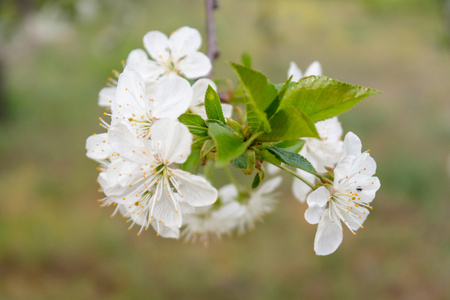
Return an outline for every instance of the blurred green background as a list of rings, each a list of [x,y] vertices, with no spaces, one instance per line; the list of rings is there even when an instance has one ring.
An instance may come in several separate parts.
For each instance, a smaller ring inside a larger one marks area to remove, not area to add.
[[[226,238],[208,247],[158,238],[151,231],[138,238],[121,217],[110,218],[113,208],[99,208],[96,164],[85,157],[85,139],[93,133],[101,132],[97,119],[104,111],[97,106],[97,95],[114,69],[122,70],[121,62],[131,50],[142,46],[142,37],[149,29],[168,33],[184,25],[197,28],[205,35],[204,1],[45,1],[2,2],[0,7],[2,96],[0,135],[0,299],[450,299],[450,188],[450,101],[449,2],[434,0],[301,0],[219,0],[220,7],[216,12],[217,32],[221,55],[215,66],[216,78],[235,78],[226,61],[239,61],[242,51],[251,52],[254,68],[265,72],[274,83],[285,80],[289,62],[293,59],[304,70],[314,59],[321,62],[325,75],[347,82],[380,89],[385,93],[367,99],[341,117],[345,131],[355,131],[376,160],[382,185],[364,229],[355,236],[346,230],[343,245],[333,254],[324,258],[313,255],[313,242],[316,228],[305,221],[303,215],[307,205],[292,199],[290,178],[286,180],[277,210],[253,231],[241,237]]]

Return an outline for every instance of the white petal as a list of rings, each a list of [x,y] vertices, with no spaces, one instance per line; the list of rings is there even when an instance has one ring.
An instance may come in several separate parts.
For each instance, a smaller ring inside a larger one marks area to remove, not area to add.
[[[288,78],[291,76],[293,76],[292,79],[293,82],[299,81],[303,76],[301,71],[298,67],[295,62],[291,61],[290,66],[288,72]]]
[[[352,167],[350,171],[351,173],[355,173],[360,172],[359,174],[365,175],[368,176],[372,176],[376,171],[376,164],[375,160],[371,157],[369,153],[365,152],[358,156],[356,158],[353,162],[353,163]]]
[[[130,118],[140,118],[147,115],[150,106],[149,100],[145,98],[146,93],[144,80],[141,75],[130,66],[125,68],[124,72],[119,76],[117,89],[116,90],[115,100],[112,104],[112,124],[119,121],[126,121]]]
[[[171,227],[172,226],[181,227],[182,223],[182,217],[179,205],[177,199],[172,199],[173,193],[171,193],[169,185],[167,180],[162,180],[157,184],[157,189],[154,196],[153,195],[151,202],[153,202],[152,200],[156,200],[153,211],[153,217],[157,220],[163,222],[163,225]]]
[[[145,62],[149,60],[148,57],[148,55],[144,50],[140,49],[134,49],[136,50],[132,50],[129,54],[126,61],[126,65],[128,66],[130,65],[134,67],[138,67],[142,62]]]
[[[111,163],[109,164],[107,169],[99,174],[98,179],[100,185],[104,190],[106,195],[112,194],[117,195],[121,194],[119,190],[122,188],[119,181],[120,175],[120,171],[118,170],[123,162],[121,158],[116,157],[111,159]],[[110,188],[109,192],[105,191]]]
[[[376,193],[380,187],[381,186],[378,177],[372,177],[367,180],[365,184],[364,184],[360,186],[364,189],[358,193],[360,199],[361,197],[361,201],[368,203],[372,202],[375,197]]]
[[[174,59],[177,60],[186,55],[197,51],[201,45],[202,39],[201,41],[201,36],[198,30],[186,26],[180,28],[171,34],[169,41],[169,46],[171,50],[171,53]]]
[[[301,202],[305,202],[307,198],[307,197],[312,191],[311,187],[310,187],[298,178],[294,178],[292,188],[293,193],[296,199],[297,199]],[[312,183],[316,182],[316,176],[313,175],[307,172],[298,169],[295,171],[305,179]]]
[[[163,62],[170,59],[170,56],[168,50],[168,39],[166,35],[158,31],[150,31],[144,36],[143,41],[145,47],[148,52],[153,59],[159,62]]]
[[[304,77],[310,76],[313,75],[322,75],[322,69],[320,64],[318,61],[314,61],[307,69],[305,72]]]
[[[221,203],[227,203],[235,201],[237,198],[239,193],[238,192],[237,188],[233,184],[229,184],[220,188],[218,192],[219,196],[221,200]]]
[[[173,170],[173,177],[178,185],[178,190],[181,194],[180,196],[187,202],[193,206],[197,207],[211,205],[217,200],[218,194],[217,190],[204,178],[200,176],[191,174],[185,171],[178,169]]]
[[[330,142],[335,142],[341,140],[343,132],[343,130],[341,124],[338,119],[338,117],[335,117],[321,121],[315,123],[315,126],[318,132],[321,139],[322,140]]]
[[[166,196],[167,199],[160,198],[155,204],[153,212],[153,215],[156,220],[161,221],[163,225],[181,227],[182,223],[182,216],[180,211],[178,205],[174,206],[172,204],[168,199],[167,194]]]
[[[371,157],[369,153],[366,152],[356,156],[350,155],[342,158],[337,165],[334,171],[335,178],[334,182],[335,188],[341,188],[353,190],[358,186],[364,185],[372,176],[376,170],[376,164],[375,160]]]
[[[263,195],[271,193],[281,184],[282,178],[281,176],[276,176],[278,177],[275,177],[262,183],[261,186],[254,192],[260,195]]]
[[[304,156],[310,161],[319,173],[327,172],[326,167],[331,167],[335,166],[340,159],[342,154],[343,148],[343,141],[338,141],[330,142],[325,140],[325,141],[313,138],[308,138],[305,146],[303,147],[301,152],[307,152]]]
[[[306,221],[311,224],[315,224],[319,223],[320,219],[322,216],[325,210],[325,208],[320,206],[314,205],[312,205],[306,210],[304,216]]]
[[[161,237],[168,238],[178,239],[180,235],[180,230],[178,227],[174,226],[169,227],[162,224],[161,223],[157,224],[157,221],[155,221],[151,222],[151,224],[154,229]]]
[[[318,227],[315,238],[314,245],[314,249],[317,255],[327,255],[333,253],[338,248],[341,243],[343,238],[343,234],[341,229],[337,223],[341,221],[332,222],[329,217],[327,211],[326,211],[320,221]]]
[[[352,155],[356,156],[361,154],[362,145],[361,141],[358,136],[357,136],[352,132],[348,132],[345,137],[344,141],[344,145],[343,156],[344,157],[348,155]]]
[[[206,112],[205,107],[204,105],[200,105],[202,106],[191,107],[190,106],[189,111],[194,114],[200,115],[204,120],[207,120],[208,118]]]
[[[113,151],[110,145],[107,133],[101,133],[103,134],[98,134],[90,136],[86,141],[86,146],[87,154],[86,152],[87,157],[88,157],[95,160],[102,160],[107,158],[111,155]]]
[[[336,166],[334,170],[334,186],[336,187],[340,185],[341,181],[348,177],[347,176],[351,175],[350,173],[353,163],[356,158],[356,157],[352,155],[347,155],[349,156],[343,156]]]
[[[292,183],[292,192],[297,200],[301,202],[305,202],[310,192],[311,194],[312,190],[306,183],[295,177]]]
[[[185,75],[188,78],[192,79],[200,77],[205,76],[209,73],[212,67],[211,61],[209,59],[205,54],[198,52],[194,52],[189,54],[183,59],[179,62],[178,67],[181,73]]]
[[[110,141],[110,144],[115,153],[122,157],[126,158],[134,162],[145,163],[151,161],[152,159],[150,151],[146,151],[145,146],[141,140],[137,137],[130,124],[125,122],[119,122],[110,127],[108,133],[108,137]]]
[[[323,207],[325,206],[330,199],[330,193],[326,187],[322,186],[315,190],[308,196],[307,201],[308,205],[317,205]]]
[[[231,118],[233,110],[233,106],[229,104],[221,104],[224,117],[227,118]]]
[[[98,105],[104,107],[110,107],[115,98],[116,88],[115,86],[110,86],[112,87],[106,87],[100,90],[99,94]]]
[[[159,82],[158,80],[145,80],[145,97],[150,100],[155,98],[157,89]],[[153,104],[151,104],[150,106],[149,104],[149,108],[153,108]]]
[[[308,223],[313,224],[317,224],[325,211],[325,207],[330,198],[330,193],[326,188],[322,186],[308,195],[307,201],[309,208],[305,212],[305,218]]]
[[[192,214],[196,212],[196,209],[200,209],[197,207],[195,207],[186,202],[183,198],[177,196],[181,211],[184,214],[182,215],[188,214]]]
[[[217,218],[223,220],[229,220],[236,219],[240,217],[244,214],[244,211],[242,206],[239,202],[233,201],[230,202],[223,205],[217,210],[212,212],[212,216],[213,218]]]
[[[208,86],[211,86],[214,90],[218,90],[215,84],[212,80],[204,78],[201,79],[197,80],[192,87],[193,93],[192,101],[190,105],[192,107],[194,107],[200,105],[204,103],[205,96]]]
[[[152,145],[154,153],[155,153],[164,160],[164,162],[169,164],[174,163],[184,163],[188,157],[191,151],[192,135],[186,125],[174,120],[168,119],[160,119],[155,122],[152,127],[151,132]]]
[[[109,184],[109,180],[107,172],[102,172],[98,174],[97,180],[102,189],[104,189],[108,187],[110,183]]]
[[[144,50],[140,49],[136,49],[131,51],[127,58],[126,65],[131,66],[143,77],[145,81],[154,80],[161,76],[165,71],[164,67],[157,63],[148,59],[148,55]]]
[[[192,89],[188,81],[178,76],[173,75],[165,77],[160,81],[156,92],[153,110],[152,111],[152,116],[159,118],[164,118],[177,119],[182,114],[186,112],[190,105],[193,93]]]

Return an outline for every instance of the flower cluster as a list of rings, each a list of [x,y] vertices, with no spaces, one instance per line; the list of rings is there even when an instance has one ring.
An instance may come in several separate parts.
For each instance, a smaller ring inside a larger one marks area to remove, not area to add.
[[[248,65],[231,64],[240,79],[240,86],[233,91],[227,91],[225,101],[218,96],[216,83],[207,78],[213,65],[207,56],[198,51],[201,45],[201,36],[195,28],[181,27],[168,37],[159,31],[148,32],[143,39],[145,49],[132,50],[124,63],[123,73],[115,72],[116,79],[110,79],[109,85],[100,91],[98,103],[107,109],[100,124],[107,132],[91,135],[86,142],[87,156],[99,163],[98,182],[105,197],[99,200],[103,206],[117,206],[113,214],[119,212],[131,225],[139,228],[138,235],[151,226],[161,237],[176,238],[182,236],[189,241],[207,242],[235,232],[241,234],[254,228],[254,224],[274,209],[278,196],[275,190],[282,182],[281,176],[265,179],[265,167],[270,175],[281,169],[294,176],[293,191],[295,197],[309,206],[305,213],[306,222],[319,224],[313,248],[319,256],[333,253],[342,241],[343,223],[353,232],[362,227],[380,184],[375,174],[376,164],[367,152],[361,153],[362,145],[358,137],[350,131],[342,142],[343,130],[337,116],[351,107],[347,102],[355,103],[377,91],[338,82],[322,75],[321,65],[314,61],[304,74],[293,61],[288,72],[288,81],[281,85],[274,85],[261,73],[254,70]],[[224,170],[231,183],[218,189],[212,184],[211,167]],[[234,166],[247,175],[255,174],[251,189],[235,178],[227,166]],[[233,119],[233,110],[238,112],[238,117]],[[327,93],[333,97],[324,99]]]
[[[215,86],[210,79],[199,79],[192,87],[186,78],[195,78],[207,75],[211,69],[211,63],[205,55],[197,51],[201,43],[201,38],[197,30],[187,27],[183,27],[176,31],[168,38],[160,32],[153,31],[146,34],[144,38],[144,44],[153,61],[142,49],[133,50],[128,57],[124,71],[118,78],[117,85],[102,89],[99,96],[99,105],[110,106],[110,124],[102,120],[102,125],[107,129],[107,133],[93,135],[87,139],[87,156],[99,162],[101,171],[98,180],[102,190],[107,197],[101,200],[107,205],[114,204],[123,216],[131,221],[131,226],[135,224],[140,226],[140,232],[151,224],[161,236],[178,238],[183,219],[182,215],[212,204],[217,200],[218,192],[205,178],[185,171],[179,168],[190,155],[193,137],[188,128],[177,120],[179,116],[188,110],[203,113],[203,98],[208,85]]]

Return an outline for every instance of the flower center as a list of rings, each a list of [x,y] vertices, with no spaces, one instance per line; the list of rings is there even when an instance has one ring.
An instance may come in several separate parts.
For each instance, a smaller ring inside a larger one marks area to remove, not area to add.
[[[151,115],[150,111],[148,111],[147,114],[141,116],[140,118],[133,114],[133,117],[128,119],[128,120],[134,128],[135,127],[138,138],[149,139],[150,137],[150,129],[153,124],[154,120]]]
[[[361,191],[357,188],[356,192],[350,191],[348,193],[344,192],[340,192],[335,190],[333,191],[328,204],[329,216],[334,224],[337,219],[343,221],[345,225],[349,228],[352,233],[356,235],[355,231],[359,228],[357,227],[363,228],[362,224],[365,218],[364,214],[365,215],[369,213],[369,209],[373,208],[367,203],[361,200],[360,194],[357,193]],[[340,226],[340,222],[336,222]]]

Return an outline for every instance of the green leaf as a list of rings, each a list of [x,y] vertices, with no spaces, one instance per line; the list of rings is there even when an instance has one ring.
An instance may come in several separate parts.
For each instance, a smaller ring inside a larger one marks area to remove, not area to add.
[[[260,172],[256,173],[256,174],[252,183],[252,189],[254,189],[258,187],[261,181],[262,181],[260,176],[259,173]]]
[[[234,167],[241,169],[245,169],[247,166],[247,156],[245,152],[239,156],[232,160],[231,163]]]
[[[182,169],[188,172],[193,172],[200,160],[200,151],[196,150],[198,151],[192,151],[191,153],[185,162],[182,166]]]
[[[218,123],[210,123],[209,126],[208,132],[214,141],[216,147],[217,153],[216,163],[218,167],[224,166],[227,162],[243,153],[252,141],[250,140],[245,142],[235,133],[230,129]]]
[[[314,137],[319,138],[319,136],[312,120],[304,113],[293,107],[287,107],[280,110],[271,118],[270,122],[272,130],[270,133],[265,133],[260,136],[257,140],[264,141],[270,141],[291,140],[296,139],[302,137]]]
[[[345,83],[323,76],[309,76],[302,79],[292,86],[287,89],[283,102],[280,104],[280,108],[292,106],[310,116],[313,121],[316,122],[336,116],[348,110],[360,101],[368,96],[380,93],[380,91]]]
[[[266,149],[271,153],[280,161],[290,166],[294,167],[299,168],[308,172],[316,173],[316,170],[308,160],[299,154],[287,151],[285,149],[274,147],[270,147]]]
[[[221,104],[220,99],[218,95],[214,89],[210,86],[208,86],[205,96],[205,108],[208,119],[213,120],[217,120],[225,124],[225,118],[224,118]]]
[[[248,128],[250,133],[262,131],[269,132],[271,129],[266,115],[264,112],[278,95],[274,85],[270,83],[265,75],[259,72],[245,66],[232,63],[231,64],[238,76],[243,86],[246,93],[245,104],[246,102]]]
[[[252,189],[254,189],[258,187],[260,183],[264,180],[265,174],[266,173],[262,170],[258,170],[257,174],[256,174],[252,183]]]
[[[241,57],[242,64],[247,67],[251,68],[252,63],[251,62],[251,58],[249,53],[248,52],[244,52]]]
[[[187,126],[192,134],[199,136],[207,136],[208,134],[207,132],[208,128],[205,122],[201,116],[195,114],[185,113],[178,118],[179,121]]]
[[[278,98],[280,102],[282,101],[286,92],[289,87],[295,84],[295,82],[291,82],[293,75],[291,75],[285,83],[281,88],[282,89],[277,89],[278,91]]]
[[[288,151],[296,153],[300,152],[300,151],[303,147],[305,143],[305,140],[300,139],[296,139],[294,140],[287,140],[280,142],[274,144],[274,146],[278,148],[282,148]]]
[[[266,149],[263,150],[258,152],[257,153],[257,157],[261,159],[274,165],[280,165],[281,163],[275,156]]]
[[[287,83],[282,83],[278,84],[274,84],[274,85],[278,92],[279,92],[283,89],[286,84]],[[296,82],[294,82],[290,81],[287,87],[288,88],[294,85],[295,85]],[[290,79],[293,77],[291,76],[289,79]]]
[[[278,94],[276,98],[275,99],[265,111],[266,114],[268,118],[271,118],[277,110],[283,98],[288,87],[290,86],[292,77],[291,75],[289,78],[283,86],[279,89],[278,90]]]

